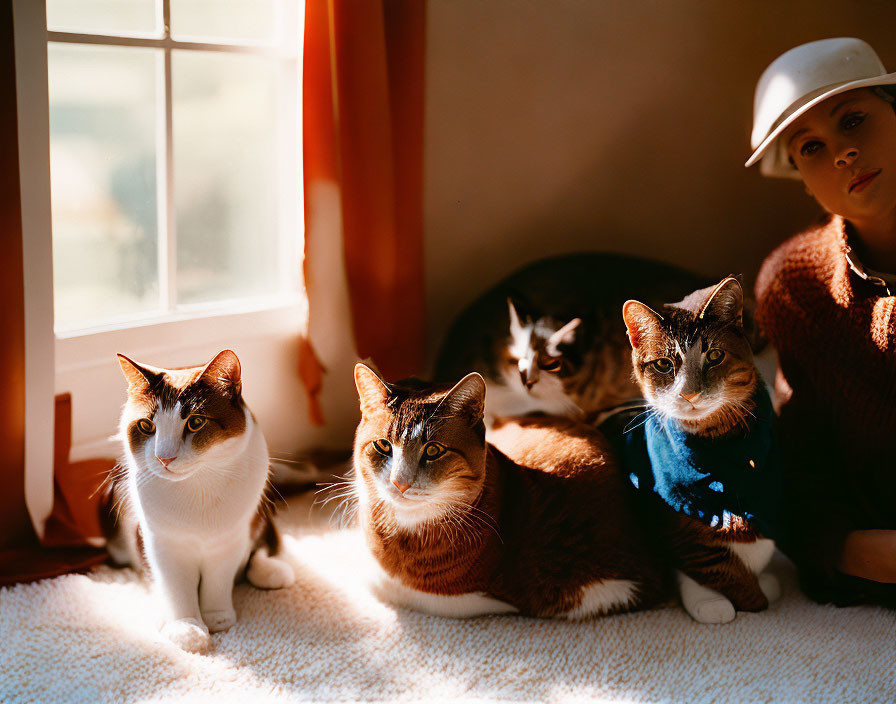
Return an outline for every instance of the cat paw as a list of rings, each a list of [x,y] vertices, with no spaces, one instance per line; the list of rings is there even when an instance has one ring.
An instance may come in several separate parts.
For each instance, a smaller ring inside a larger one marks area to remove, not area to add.
[[[780,583],[776,576],[770,573],[763,573],[758,576],[758,583],[761,591],[767,598],[768,602],[772,602],[781,597],[781,588]]]
[[[162,635],[183,650],[191,653],[205,654],[209,651],[211,643],[209,631],[205,624],[193,618],[185,618],[166,623],[161,630]]]
[[[229,629],[236,621],[236,611],[231,609],[216,611],[206,611],[202,612],[202,617],[210,632],[215,633]]]
[[[722,596],[718,596],[686,605],[686,610],[696,621],[706,624],[720,624],[727,623],[735,619],[736,613],[734,606],[728,599]]]
[[[259,550],[252,557],[247,573],[247,577],[250,583],[257,588],[266,589],[278,589],[290,586],[295,582],[295,573],[291,565],[283,560],[268,556]]]

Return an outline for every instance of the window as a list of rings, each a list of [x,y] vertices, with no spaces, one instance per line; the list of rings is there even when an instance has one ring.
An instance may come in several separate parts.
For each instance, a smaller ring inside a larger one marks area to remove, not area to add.
[[[309,442],[298,423],[305,399],[297,374],[296,346],[306,316],[300,264],[302,248],[301,113],[300,109],[303,0],[13,0],[26,297],[26,351],[29,361],[26,477],[52,502],[52,475],[53,393],[71,393],[73,402],[71,459],[117,456],[121,444],[113,438],[125,390],[115,353],[162,366],[199,365],[224,348],[235,349],[243,364],[245,398],[262,424],[271,452],[290,457]]]
[[[47,0],[55,330],[63,338],[108,329],[279,306],[298,297],[301,219],[300,142],[300,10],[296,0]]]

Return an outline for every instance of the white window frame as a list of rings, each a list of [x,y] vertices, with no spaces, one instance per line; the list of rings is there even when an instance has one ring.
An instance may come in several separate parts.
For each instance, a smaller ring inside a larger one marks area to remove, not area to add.
[[[26,400],[25,479],[26,504],[39,536],[53,501],[54,394],[73,393],[72,460],[118,456],[121,444],[113,437],[124,396],[124,386],[115,353],[122,352],[145,361],[171,366],[199,363],[227,346],[238,351],[243,362],[246,398],[263,425],[272,454],[293,455],[309,443],[309,432],[304,430],[305,398],[297,373],[297,342],[307,320],[306,301],[297,284],[292,294],[195,306],[180,306],[161,315],[137,317],[83,330],[54,332],[47,47],[49,41],[149,46],[166,50],[166,127],[170,129],[170,55],[174,48],[283,56],[291,51],[274,45],[179,42],[171,39],[166,20],[164,37],[130,36],[103,37],[63,32],[48,32],[44,0],[13,0],[18,130],[25,293]],[[281,71],[282,81],[292,81],[299,102],[283,112],[281,137],[295,157],[296,168],[278,175],[288,198],[280,198],[282,208],[296,208],[290,226],[296,236],[280,238],[294,243],[294,252],[281,252],[282,275],[300,283],[300,245],[304,228],[301,174],[301,111],[300,96],[303,2],[299,0],[295,13],[284,21],[285,32],[294,31],[293,72]],[[175,240],[166,238],[160,266],[169,266]],[[170,200],[173,181],[167,172],[163,197]],[[170,0],[163,0],[163,21],[170,17]],[[171,214],[166,214],[167,233],[175,237]],[[280,222],[289,221],[289,214],[281,213]],[[164,167],[170,169],[170,153]]]

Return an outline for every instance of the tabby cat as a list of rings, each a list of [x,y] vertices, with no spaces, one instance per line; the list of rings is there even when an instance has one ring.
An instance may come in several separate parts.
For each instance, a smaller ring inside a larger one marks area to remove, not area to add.
[[[383,571],[379,594],[387,602],[437,615],[461,617],[514,612],[535,616],[580,618],[642,608],[656,602],[663,592],[656,561],[647,550],[628,507],[625,482],[600,433],[570,419],[542,417],[506,422],[495,430],[496,445],[486,444],[483,417],[486,387],[480,374],[470,373],[454,386],[431,384],[412,378],[388,385],[361,363],[354,370],[362,414],[354,445],[355,482],[360,518],[370,548]]]
[[[205,652],[210,648],[209,633],[227,629],[237,620],[232,601],[233,583],[248,564],[248,581],[261,588],[281,588],[293,583],[295,576],[290,565],[276,557],[280,542],[264,495],[268,479],[268,453],[263,434],[241,396],[241,366],[234,352],[225,349],[205,366],[181,369],[164,369],[138,363],[120,354],[119,363],[130,387],[119,425],[124,448],[123,471],[111,484],[111,497],[116,507],[106,549],[117,563],[148,567],[165,608],[163,634],[186,651]]]
[[[640,395],[632,376],[630,349],[617,313],[626,299],[635,296],[658,305],[710,282],[668,264],[610,253],[580,253],[542,260],[522,268],[494,286],[461,312],[445,336],[434,371],[438,381],[451,381],[474,369],[484,376],[488,384],[487,423],[497,417],[539,412],[592,421],[602,411]]]
[[[624,304],[623,316],[631,343],[633,370],[649,408],[624,427],[624,464],[678,572],[682,605],[694,619],[708,624],[733,620],[736,610],[759,611],[780,591],[773,575],[761,573],[772,556],[779,517],[779,463],[773,428],[774,415],[769,395],[754,365],[750,345],[742,327],[743,294],[737,278],[727,278],[716,286],[696,291],[678,303],[664,306],[658,312],[633,299]]]

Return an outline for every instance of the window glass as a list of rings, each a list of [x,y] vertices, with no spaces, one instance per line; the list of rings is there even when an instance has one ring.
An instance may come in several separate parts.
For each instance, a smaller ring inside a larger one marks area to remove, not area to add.
[[[49,30],[85,33],[114,33],[155,34],[159,33],[158,19],[159,15],[155,0],[46,0],[47,24]]]
[[[174,187],[177,230],[177,301],[188,304],[271,293],[279,291],[278,166],[275,89],[277,64],[254,56],[192,51],[173,52]]]
[[[60,329],[85,326],[91,322],[157,310],[160,304],[158,285],[156,167],[158,50],[48,44],[53,246],[56,327]]]
[[[171,33],[173,38],[179,40],[209,40],[271,42],[275,41],[276,11],[275,0],[171,0]]]

